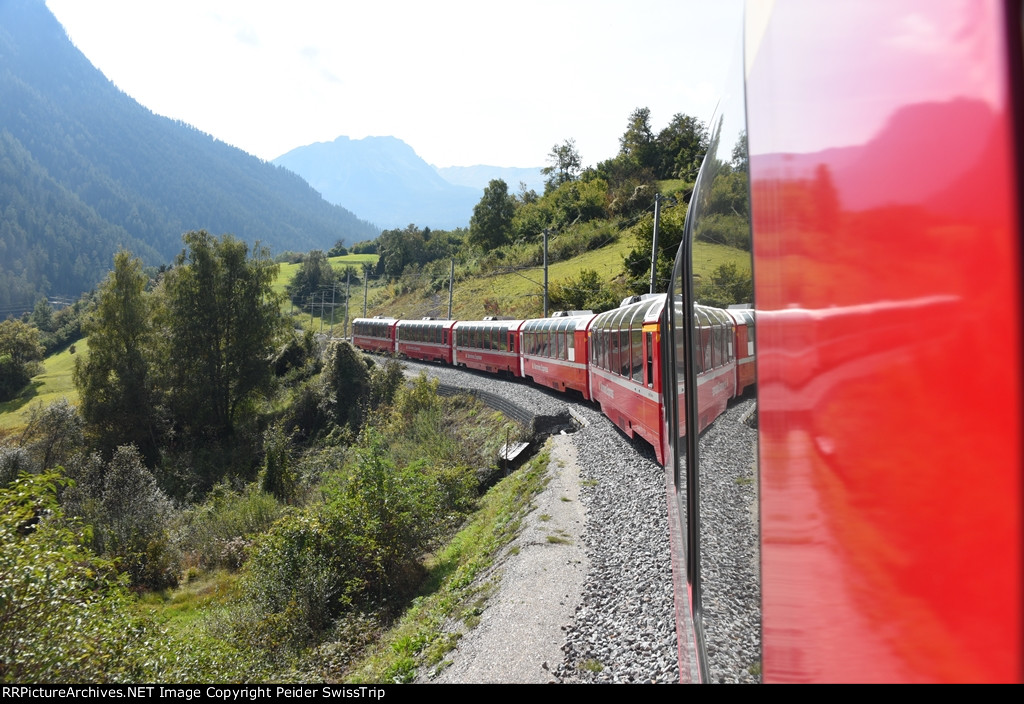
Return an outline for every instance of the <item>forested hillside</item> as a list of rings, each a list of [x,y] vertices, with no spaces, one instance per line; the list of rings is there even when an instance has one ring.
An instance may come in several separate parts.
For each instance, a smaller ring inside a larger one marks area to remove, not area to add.
[[[36,296],[57,293],[74,295],[95,285],[109,268],[116,249],[129,248],[150,265],[169,261],[181,248],[181,233],[195,229],[229,232],[250,243],[258,240],[273,250],[326,248],[340,239],[352,242],[375,236],[379,230],[340,207],[329,204],[298,176],[258,159],[179,122],[157,116],[118,90],[73,46],[42,0],[3,0],[0,9],[0,205],[0,310],[32,306]]]

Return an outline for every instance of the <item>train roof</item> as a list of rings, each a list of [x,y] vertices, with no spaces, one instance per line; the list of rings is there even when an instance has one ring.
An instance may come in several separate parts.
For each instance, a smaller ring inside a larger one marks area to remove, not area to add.
[[[521,326],[524,320],[520,319],[497,319],[493,320],[462,320],[456,321],[456,328],[460,329],[468,327],[489,328],[506,328],[516,330]]]
[[[525,320],[521,330],[525,332],[551,330],[565,331],[570,330],[585,330],[589,329],[591,322],[598,316],[594,314],[585,314],[585,315],[558,317]]]

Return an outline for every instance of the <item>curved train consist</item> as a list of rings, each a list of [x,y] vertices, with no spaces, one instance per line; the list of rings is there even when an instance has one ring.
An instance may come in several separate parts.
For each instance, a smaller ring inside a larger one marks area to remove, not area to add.
[[[393,353],[410,359],[438,362],[481,371],[523,378],[558,391],[572,391],[599,404],[603,412],[630,438],[640,436],[654,448],[659,462],[665,463],[669,447],[662,397],[662,341],[666,299],[664,295],[648,295],[606,313],[524,320],[399,320],[391,318],[354,319],[352,343],[365,351]],[[699,364],[698,381],[701,430],[724,411],[729,400],[743,393],[754,384],[754,313],[749,309],[723,310],[697,305]]]
[[[667,295],[594,317],[515,322],[359,321],[392,327],[399,337],[369,344],[405,344],[405,353],[532,377],[541,384],[572,389],[598,402],[621,428],[651,441],[672,478],[681,678],[707,682],[702,596],[704,578],[729,566],[706,567],[701,538],[702,467],[715,466],[696,438],[718,414],[716,403],[746,386],[744,364],[756,365],[762,672],[764,682],[1019,682],[1024,680],[1024,471],[1024,351],[1022,347],[1022,204],[1024,200],[1024,11],[1020,0],[896,0],[884,3],[781,1],[748,4],[737,66],[709,129],[711,140],[687,213],[686,230]],[[731,217],[751,234],[758,355],[752,360],[753,325],[693,305],[693,243]],[[746,182],[746,198],[722,210],[723,195],[735,194],[738,173]],[[661,394],[661,420],[646,415]]]

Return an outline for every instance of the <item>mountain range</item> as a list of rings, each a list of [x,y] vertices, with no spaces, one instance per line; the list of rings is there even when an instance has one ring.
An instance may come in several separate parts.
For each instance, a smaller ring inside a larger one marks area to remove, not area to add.
[[[0,8],[0,316],[32,303],[37,296],[59,293],[75,295],[94,286],[111,267],[113,255],[119,248],[128,248],[149,264],[168,263],[182,247],[181,234],[192,229],[206,229],[215,234],[230,233],[250,243],[260,241],[274,251],[328,248],[340,239],[350,242],[374,238],[379,228],[328,202],[296,174],[245,153],[183,123],[153,114],[114,86],[71,42],[42,0],[2,0]]]
[[[339,240],[349,243],[376,238],[382,228],[399,228],[412,223],[437,229],[465,227],[489,180],[502,177],[514,193],[521,183],[543,192],[541,170],[483,166],[435,168],[418,157],[411,147],[395,137],[341,138],[296,149],[268,163],[183,123],[155,114],[118,89],[75,46],[42,0],[0,0],[0,317],[30,309],[40,296],[75,296],[94,287],[111,268],[114,252],[127,248],[149,265],[168,264],[182,248],[181,234],[201,228],[215,234],[230,233],[252,244],[259,241],[273,252],[328,249]]]

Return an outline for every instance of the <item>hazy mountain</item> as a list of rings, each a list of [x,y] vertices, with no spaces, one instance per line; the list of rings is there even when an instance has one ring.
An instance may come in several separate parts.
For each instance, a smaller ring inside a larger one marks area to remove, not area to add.
[[[332,142],[321,142],[297,148],[275,159],[273,163],[290,169],[305,179],[329,201],[350,209],[360,217],[386,229],[403,227],[411,223],[436,229],[448,229],[467,226],[474,206],[482,197],[482,189],[452,183],[441,177],[434,168],[418,156],[410,146],[395,137],[370,137],[354,140],[341,135]]]
[[[182,123],[157,116],[117,89],[69,42],[66,33],[41,0],[0,0],[0,310],[11,308],[42,293],[76,293],[93,286],[112,265],[112,255],[121,245],[134,251],[150,263],[168,262],[181,248],[181,233],[202,227],[216,234],[229,232],[249,242],[259,240],[276,251],[330,247],[338,238],[352,242],[374,237],[378,229],[325,200],[295,174],[258,159]]]
[[[544,191],[544,177],[540,172],[541,167],[526,168],[520,167],[504,167],[484,165],[469,166],[434,167],[437,172],[447,181],[453,184],[472,187],[478,189],[481,193],[491,180],[496,179],[504,180],[508,187],[510,193],[518,193],[520,189],[520,183],[525,183],[528,189],[531,189],[542,195]]]

